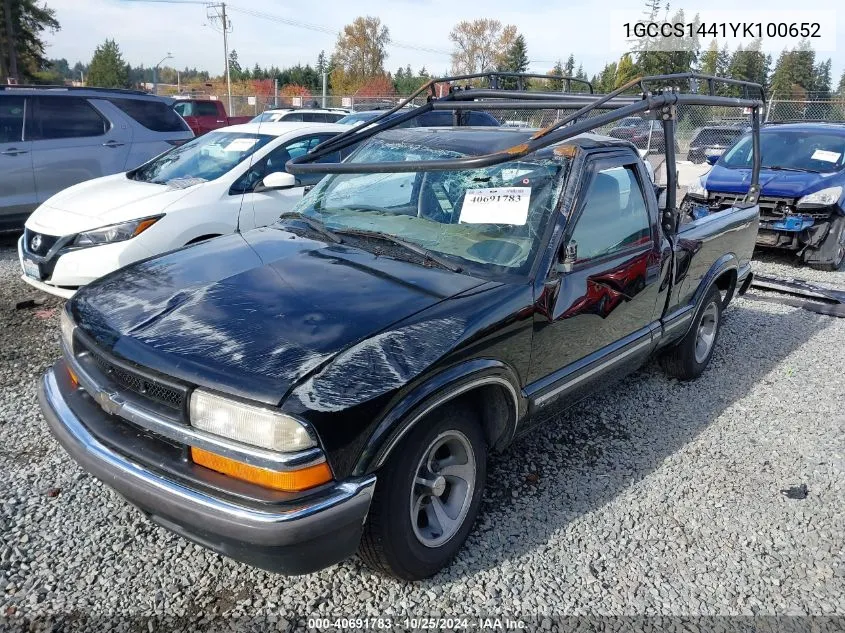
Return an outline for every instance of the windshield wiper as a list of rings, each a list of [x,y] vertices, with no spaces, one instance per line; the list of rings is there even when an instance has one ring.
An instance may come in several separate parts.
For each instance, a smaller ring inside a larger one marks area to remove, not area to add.
[[[436,255],[429,250],[421,246],[394,236],[393,235],[372,231],[353,229],[342,229],[337,232],[362,237],[376,239],[389,242],[425,258],[453,272],[462,272],[462,267]]]
[[[343,243],[342,238],[334,232],[327,228],[321,223],[296,212],[285,212],[280,215],[278,219],[294,219],[303,223],[315,232],[325,237],[331,241],[338,244]]]
[[[776,171],[783,171],[798,172],[813,171],[811,170],[807,170],[789,167],[774,165],[776,166],[763,166],[764,170],[765,169]]]

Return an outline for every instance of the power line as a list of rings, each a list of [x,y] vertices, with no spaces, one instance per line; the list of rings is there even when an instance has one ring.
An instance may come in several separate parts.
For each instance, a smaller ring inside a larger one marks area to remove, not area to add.
[[[339,31],[330,27],[315,24],[283,17],[278,15],[272,14],[266,12],[229,5],[229,10],[271,21],[326,34],[333,35],[338,35]],[[390,46],[441,55],[451,55],[451,52],[446,50],[422,46],[397,40],[390,40],[387,45]]]

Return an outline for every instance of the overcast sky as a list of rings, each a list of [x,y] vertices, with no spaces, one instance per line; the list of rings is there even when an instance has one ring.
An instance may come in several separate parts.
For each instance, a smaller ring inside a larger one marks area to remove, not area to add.
[[[237,50],[241,65],[287,66],[299,63],[314,63],[321,49],[331,54],[337,35],[318,32],[239,12],[240,8],[307,23],[336,31],[359,15],[379,16],[396,42],[423,50],[392,45],[388,50],[387,70],[411,64],[415,71],[424,65],[430,73],[446,72],[450,65],[448,31],[460,20],[492,16],[507,24],[515,24],[526,37],[532,72],[547,72],[557,59],[573,53],[589,75],[598,71],[606,61],[616,60],[620,54],[611,45],[611,23],[613,11],[640,11],[644,0],[557,0],[461,2],[454,0],[321,0],[289,2],[278,0],[232,0],[230,15],[233,27],[229,47]],[[204,4],[149,2],[130,0],[45,0],[56,12],[62,30],[47,37],[49,57],[67,58],[71,65],[77,61],[89,61],[97,44],[110,37],[117,41],[127,62],[152,67],[169,52],[175,58],[166,64],[180,68],[195,67],[217,74],[223,72],[223,36],[209,27]],[[834,86],[845,65],[845,18],[831,21],[829,13],[822,27],[828,32],[827,50],[818,54],[819,58],[833,57]],[[698,9],[729,11],[738,6],[735,0],[672,0],[672,9],[686,8],[689,18]],[[790,11],[797,5],[793,0],[755,0],[744,5],[747,10],[758,4],[767,9],[750,14],[754,20],[768,20],[778,10]],[[836,0],[813,0],[812,10],[832,10],[841,3]],[[776,56],[783,47],[782,41],[771,44]],[[807,15],[793,11],[797,20]]]

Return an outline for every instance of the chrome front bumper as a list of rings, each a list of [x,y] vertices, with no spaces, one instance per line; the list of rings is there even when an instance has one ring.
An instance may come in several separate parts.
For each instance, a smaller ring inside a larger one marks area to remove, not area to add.
[[[375,476],[338,483],[318,496],[298,503],[258,504],[241,503],[208,493],[161,475],[112,449],[93,435],[71,407],[57,371],[65,370],[60,360],[41,380],[38,394],[42,410],[52,432],[68,453],[86,470],[117,491],[156,522],[189,539],[230,557],[273,571],[290,574],[309,573],[343,560],[357,549],[375,485]]]

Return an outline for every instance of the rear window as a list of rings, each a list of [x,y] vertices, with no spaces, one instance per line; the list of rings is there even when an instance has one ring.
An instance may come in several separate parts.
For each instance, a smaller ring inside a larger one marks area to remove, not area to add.
[[[177,113],[163,101],[140,99],[109,99],[109,101],[120,109],[134,120],[147,129],[158,132],[183,132],[191,130]]]

